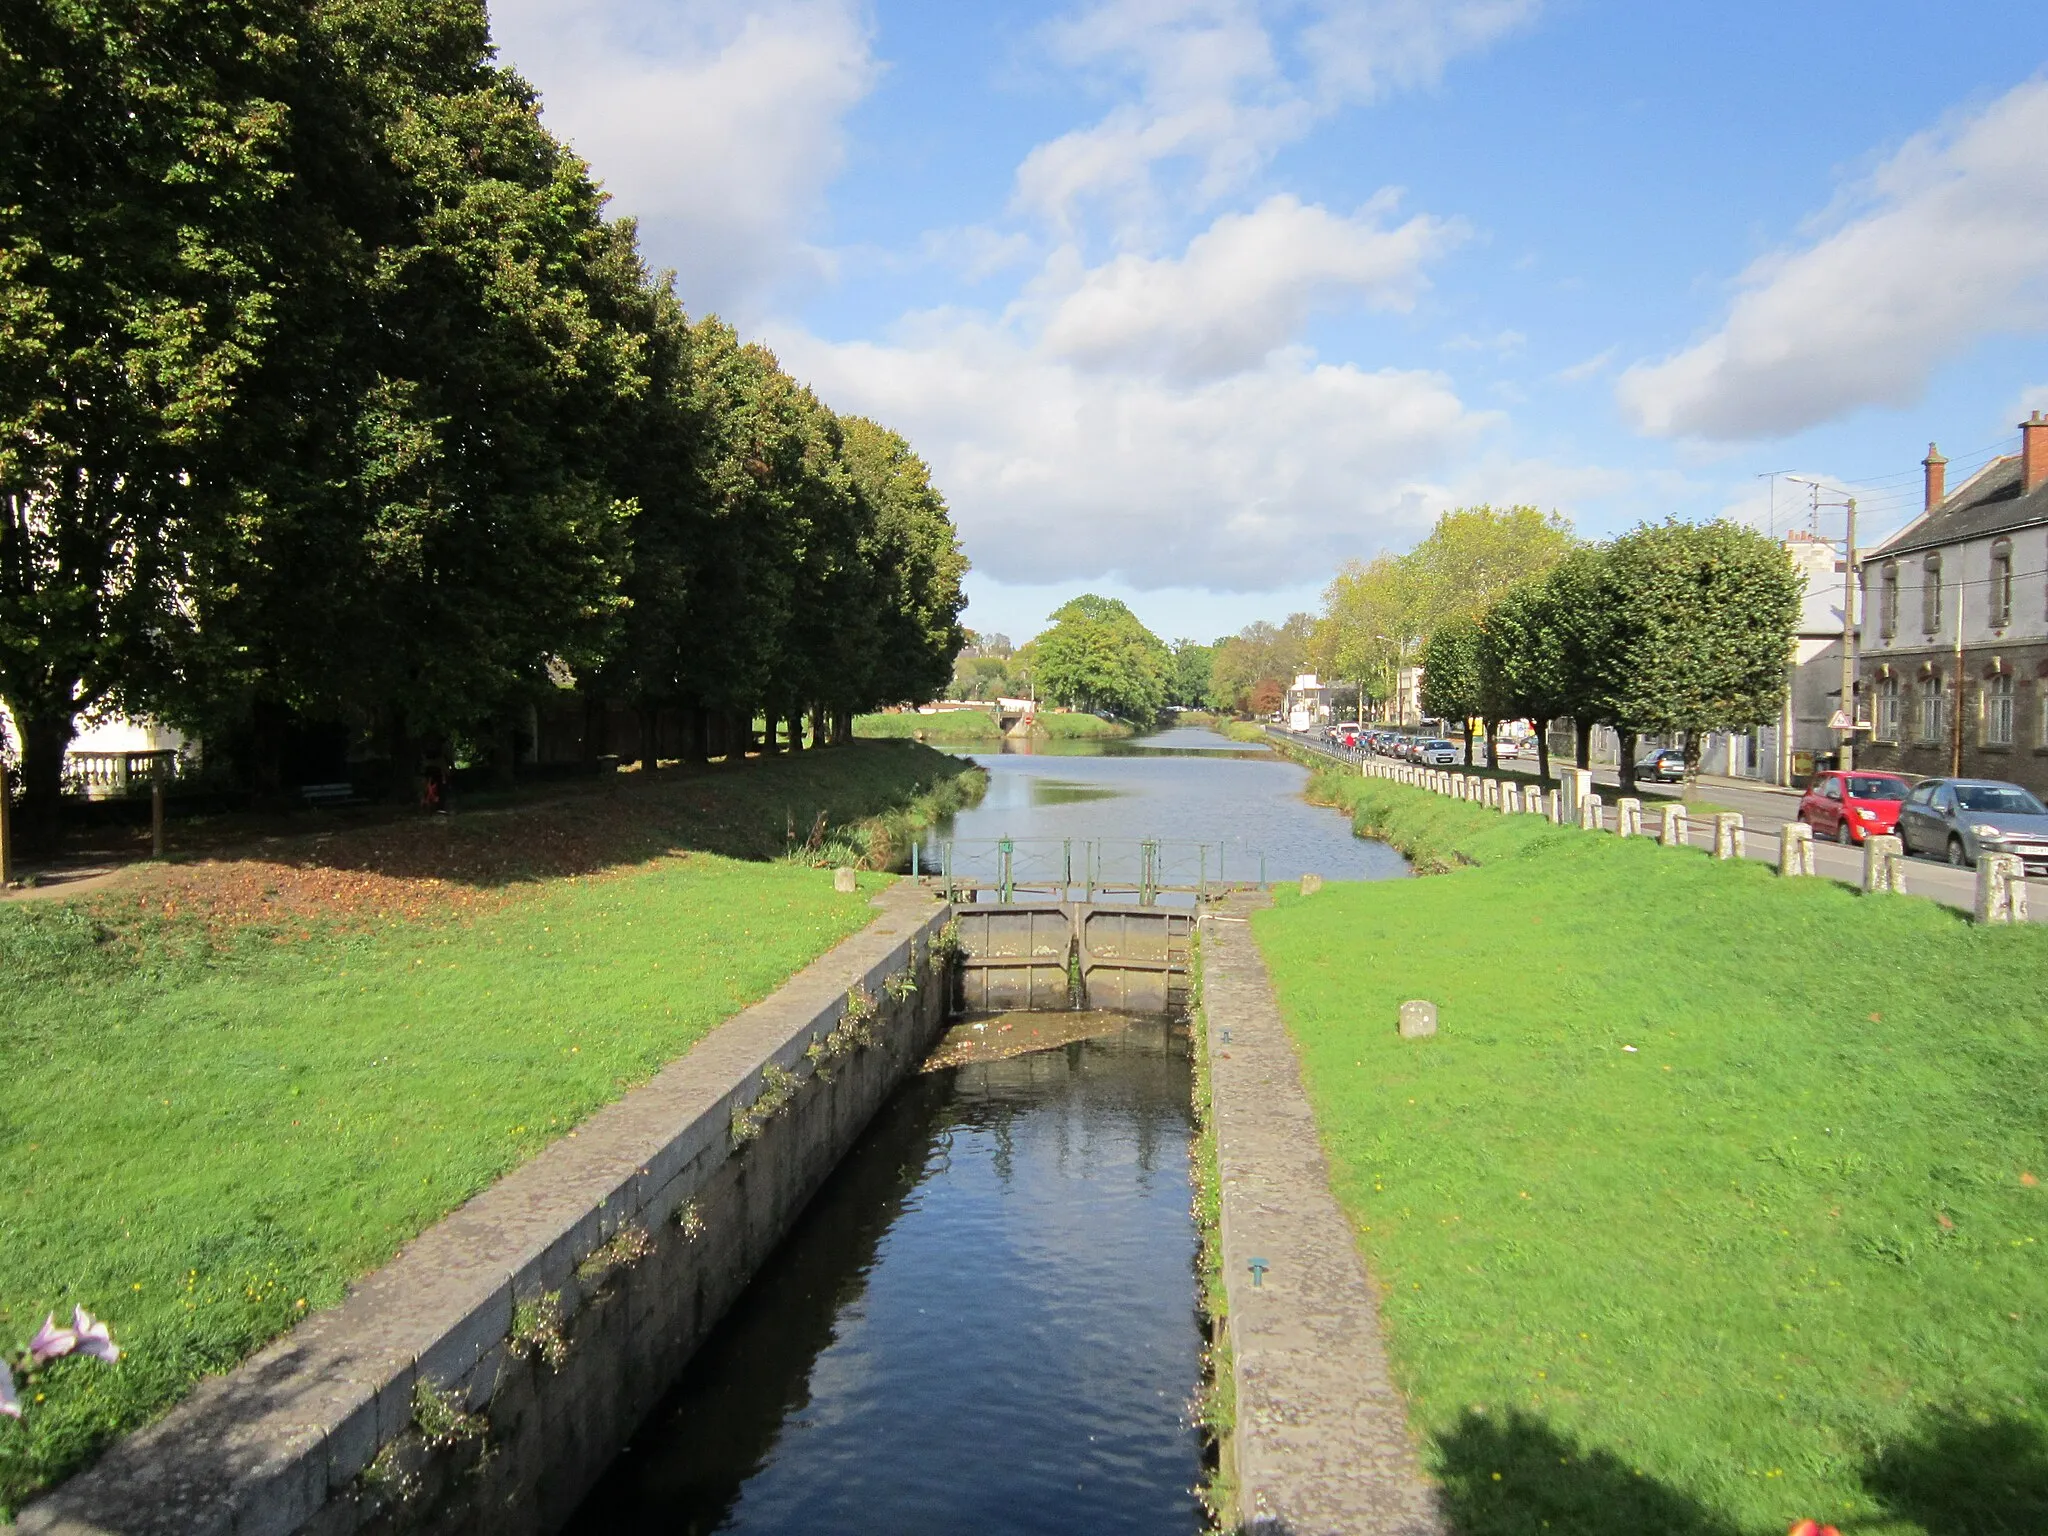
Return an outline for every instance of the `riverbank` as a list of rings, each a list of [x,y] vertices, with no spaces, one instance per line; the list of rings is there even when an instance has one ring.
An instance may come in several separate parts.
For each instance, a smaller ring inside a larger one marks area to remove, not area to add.
[[[2039,998],[2048,942],[2033,928],[1975,928],[1933,904],[1877,897],[1636,840],[1596,837],[1333,771],[1313,789],[1441,879],[1329,886],[1311,899],[1287,895],[1255,921],[1343,1201],[1379,1282],[1396,1372],[1460,1536],[1527,1531],[1761,1533],[1808,1514],[1868,1533],[1892,1533],[2038,1529],[2048,1522],[2048,1392],[2037,1369],[2048,1342],[2039,1254],[2048,1237],[2048,1146],[2032,1086],[2048,1068],[2048,1015]],[[1428,1042],[1399,1039],[1394,1018],[1410,997],[1437,1003],[1442,1033]]]
[[[943,745],[998,744],[1004,735],[992,713],[978,708],[940,711],[929,715],[907,712],[856,716],[854,726],[856,738],[879,739],[921,739]],[[1087,713],[1044,711],[1036,716],[1032,735],[1051,740],[1125,739],[1136,734],[1130,725]]]
[[[0,967],[11,983],[0,1065],[19,1087],[0,1114],[0,1223],[9,1260],[0,1275],[0,1329],[12,1349],[48,1311],[80,1305],[110,1321],[125,1356],[117,1367],[62,1360],[29,1386],[24,1421],[0,1424],[0,1510],[69,1473],[114,1435],[156,1416],[204,1374],[224,1370],[392,1256],[400,1245],[635,1085],[866,922],[878,874],[842,895],[810,856],[931,814],[934,804],[978,793],[979,773],[956,760],[908,743],[836,749],[726,769],[666,772],[554,805],[269,841],[238,856],[136,871],[86,900],[0,906]]]

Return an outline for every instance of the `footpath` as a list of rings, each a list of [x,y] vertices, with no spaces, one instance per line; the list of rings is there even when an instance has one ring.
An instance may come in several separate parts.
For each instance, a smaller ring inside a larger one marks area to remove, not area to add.
[[[1331,1192],[1326,1164],[1295,1056],[1247,917],[1270,898],[1244,896],[1202,920],[1203,1005],[1221,1188],[1221,1235],[1235,1373],[1236,1425],[1233,1448],[1239,1490],[1238,1529],[1279,1536],[1442,1536],[1445,1527],[1409,1436],[1404,1403],[1390,1377],[1373,1282],[1365,1269],[1352,1227]]]

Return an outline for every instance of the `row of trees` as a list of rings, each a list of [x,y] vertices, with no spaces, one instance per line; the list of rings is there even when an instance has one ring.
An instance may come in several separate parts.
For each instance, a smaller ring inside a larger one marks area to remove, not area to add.
[[[1629,784],[1639,734],[1684,732],[1688,770],[1696,768],[1701,732],[1744,728],[1774,715],[1784,702],[1792,638],[1801,604],[1800,579],[1781,546],[1755,530],[1726,522],[1697,525],[1670,522],[1640,527],[1604,545],[1572,547],[1542,575],[1514,583],[1477,613],[1455,613],[1438,624],[1422,648],[1424,712],[1439,718],[1482,721],[1490,752],[1501,721],[1527,718],[1536,728],[1542,775],[1550,774],[1546,728],[1555,719],[1573,719],[1579,766],[1589,765],[1591,732],[1597,723],[1612,726],[1621,736],[1620,772]]]
[[[0,697],[18,725],[29,825],[54,818],[64,754],[80,718],[108,708],[155,715],[231,744],[251,779],[275,778],[281,740],[303,720],[344,721],[375,736],[398,765],[451,740],[506,758],[514,721],[569,677],[617,705],[684,710],[701,745],[717,717],[815,718],[842,733],[854,709],[941,692],[952,674],[966,563],[924,463],[880,424],[839,416],[716,318],[693,321],[640,257],[631,220],[609,218],[587,167],[543,129],[532,88],[494,61],[480,0],[228,0],[201,6],[23,0],[0,33]]]

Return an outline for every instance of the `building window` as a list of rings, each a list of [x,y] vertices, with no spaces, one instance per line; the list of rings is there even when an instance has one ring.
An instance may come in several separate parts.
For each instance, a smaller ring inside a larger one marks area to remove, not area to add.
[[[1999,539],[1992,548],[1989,602],[1989,623],[1991,628],[2002,630],[2011,622],[2013,594],[2013,565],[2011,543],[2006,539]]]
[[[1942,563],[1940,554],[1929,554],[1923,563],[1923,630],[1930,635],[1939,633],[1942,626]]]
[[[1940,678],[1931,676],[1921,679],[1919,686],[1918,714],[1919,736],[1924,743],[1937,744],[1943,739],[1943,694]]]
[[[1897,678],[1887,677],[1879,682],[1877,696],[1876,737],[1881,741],[1896,742],[1900,739],[1901,707],[1900,687]]]
[[[1989,680],[1984,691],[1984,743],[1988,746],[2009,746],[2014,743],[2015,701],[2014,678],[2009,674],[2001,674]]]
[[[1881,636],[1886,639],[1894,638],[1898,631],[1899,586],[1897,565],[1895,561],[1886,563],[1882,570],[1880,593],[1880,620]]]

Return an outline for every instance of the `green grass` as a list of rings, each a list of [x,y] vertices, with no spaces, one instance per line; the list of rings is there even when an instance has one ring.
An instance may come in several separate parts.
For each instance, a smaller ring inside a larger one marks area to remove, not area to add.
[[[864,874],[859,895],[835,895],[831,875],[777,857],[789,826],[816,814],[859,825],[864,816],[947,795],[958,763],[925,751],[884,746],[678,777],[645,793],[585,798],[553,820],[501,821],[488,815],[407,834],[410,844],[494,837],[519,849],[570,844],[577,874],[449,882],[447,903],[426,921],[240,925],[225,932],[199,915],[139,916],[131,906],[0,905],[0,1067],[13,1087],[0,1105],[0,1346],[12,1350],[52,1311],[79,1304],[108,1319],[127,1355],[117,1367],[63,1360],[30,1384],[28,1418],[0,1422],[0,1511],[67,1473],[119,1431],[146,1422],[206,1373],[222,1371],[314,1309],[330,1304],[405,1241],[686,1049],[873,916],[869,896],[887,882]],[[572,813],[603,826],[612,843],[599,850]],[[459,915],[453,885],[490,896]],[[679,849],[715,846],[755,854],[754,861]]]
[[[922,731],[928,741],[940,743],[997,743],[1002,733],[992,716],[981,709],[946,711],[931,715],[908,713],[857,715],[854,725],[856,736],[875,739],[907,739]],[[1103,739],[1128,737],[1135,733],[1129,725],[1090,714],[1047,711],[1038,714],[1034,735],[1055,740]]]
[[[1321,790],[1355,805],[1361,825],[1454,872],[1437,879],[1331,886],[1307,900],[1288,894],[1255,924],[1298,1048],[1339,1193],[1379,1282],[1396,1370],[1462,1536],[1775,1533],[1806,1514],[1864,1536],[2048,1531],[2048,1181],[2048,1005],[2048,932],[1974,926],[1928,900],[1864,896],[1824,880],[1780,880],[1764,867],[1508,817],[1397,786],[1330,775]],[[1395,1011],[1409,997],[1438,1003],[1442,1033],[1426,1043],[1398,1039]]]

